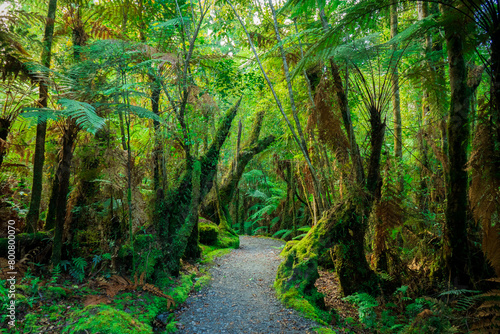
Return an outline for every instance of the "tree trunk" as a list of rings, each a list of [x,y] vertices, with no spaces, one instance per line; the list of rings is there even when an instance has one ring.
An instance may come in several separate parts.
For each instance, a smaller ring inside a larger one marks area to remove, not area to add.
[[[33,182],[32,191],[29,210],[26,219],[26,232],[30,233],[35,232],[39,217],[39,212],[42,194],[43,184],[43,173],[46,131],[47,125],[39,120],[37,125],[35,151],[34,153]],[[42,55],[41,58],[43,66],[50,68],[51,54],[55,18],[57,6],[57,0],[49,0],[48,11],[44,34]],[[47,107],[48,93],[48,88],[45,82],[41,79],[39,86],[39,105],[43,108]]]
[[[265,112],[261,111],[256,117],[250,136],[242,146],[243,146],[239,153],[233,160],[230,165],[228,174],[223,178],[219,190],[219,204],[224,212],[228,207],[232,201],[237,190],[239,181],[247,165],[253,157],[266,149],[274,141],[275,137],[271,135],[263,139],[258,140]],[[217,200],[216,196],[209,196],[200,208],[200,215],[205,218],[219,224],[219,215],[217,205]]]
[[[155,142],[153,150],[153,185],[155,192],[160,186],[160,177],[161,173],[160,164],[160,159],[162,158],[163,154],[162,146],[160,142],[160,124],[158,120],[154,120],[153,124],[154,128],[154,142]],[[159,117],[159,106],[161,90],[161,85],[160,85],[154,81],[152,82],[153,86],[151,96],[152,111]]]
[[[52,181],[51,194],[49,201],[47,212],[47,215],[45,223],[45,230],[48,231],[54,228],[55,226],[56,209],[57,197],[59,186],[59,180],[56,173],[55,173]]]
[[[193,167],[199,163],[192,158],[186,161],[186,171],[178,187],[170,191],[159,206],[159,217],[156,228],[164,259],[156,273],[161,276],[161,272],[178,275],[180,267],[180,259],[183,255],[187,246],[189,249],[188,253],[199,252],[198,241],[194,236],[188,239],[191,243],[183,238],[179,238],[179,234],[185,232],[186,226],[190,227],[188,237],[193,233],[192,228],[196,223],[194,216],[187,220],[188,216],[194,209],[192,205],[196,204],[196,221],[200,202],[202,201],[210,189],[212,185],[215,174],[221,147],[228,135],[231,127],[231,123],[235,116],[241,100],[241,98],[235,105],[227,111],[220,125],[213,142],[203,157],[199,159],[201,170],[198,199],[193,200]],[[197,231],[193,232],[197,235]]]
[[[62,249],[64,225],[66,214],[67,198],[70,181],[71,163],[73,155],[73,148],[79,129],[75,122],[72,118],[69,118],[63,131],[61,155],[56,175],[59,181],[59,185],[57,195],[55,229],[52,256],[52,264],[56,265],[60,263],[62,254]]]
[[[8,118],[0,118],[0,169],[3,162],[4,157],[6,153],[6,142],[10,127],[12,121]]]
[[[468,285],[470,281],[470,258],[467,234],[468,214],[467,189],[468,183],[468,176],[465,170],[467,159],[467,149],[469,138],[470,93],[467,84],[467,72],[464,55],[464,47],[465,35],[464,29],[465,23],[463,18],[459,20],[454,20],[445,26],[445,37],[447,45],[451,96],[448,126],[448,152],[449,166],[447,187],[447,205],[445,213],[446,223],[444,238],[444,255],[451,282],[456,285]],[[443,15],[451,14],[449,9],[442,6]]]
[[[369,207],[374,201],[379,199],[381,194],[382,180],[380,170],[380,161],[385,132],[386,124],[381,119],[381,111],[373,107],[370,110],[370,141],[371,151],[368,163],[367,177],[366,182],[366,187],[369,193],[372,197]]]
[[[495,147],[500,147],[500,27],[497,19],[496,21],[496,25],[492,28],[493,32],[491,36],[491,93],[492,108],[491,106],[492,114],[491,120],[494,128]],[[500,154],[495,154],[496,164],[495,162],[497,175],[500,174]],[[498,6],[496,10],[500,10]]]
[[[392,76],[392,100],[394,124],[394,152],[396,160],[399,165],[402,161],[402,131],[401,114],[400,105],[399,82],[398,64],[397,60],[397,56]],[[398,33],[398,1],[394,1],[390,7],[390,35],[393,39]],[[399,190],[402,191],[404,185],[402,176],[399,174]],[[394,52],[397,52],[397,44],[394,47]]]

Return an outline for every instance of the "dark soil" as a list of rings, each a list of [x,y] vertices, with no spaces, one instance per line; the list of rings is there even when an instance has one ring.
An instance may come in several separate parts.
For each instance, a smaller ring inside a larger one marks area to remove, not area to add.
[[[239,249],[234,250],[229,254],[217,259],[214,266],[210,270],[212,277],[210,284],[199,292],[189,297],[184,305],[176,311],[179,322],[180,333],[210,334],[215,333],[261,333],[265,334],[278,333],[313,333],[312,328],[319,327],[318,324],[301,316],[294,310],[285,308],[276,297],[273,285],[277,268],[281,260],[279,254],[284,243],[276,240],[262,238],[241,236],[240,240],[241,244]]]

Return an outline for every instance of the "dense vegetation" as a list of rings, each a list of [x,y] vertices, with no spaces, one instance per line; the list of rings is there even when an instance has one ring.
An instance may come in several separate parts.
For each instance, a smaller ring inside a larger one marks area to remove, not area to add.
[[[197,274],[197,286],[205,280],[194,265],[239,244],[237,234],[273,236],[287,241],[274,287],[282,301],[327,326],[393,333],[496,332],[500,326],[500,33],[500,3],[494,0],[234,1],[137,0],[111,1],[61,0],[36,1],[24,0],[1,3],[0,21],[0,248],[7,255],[9,221],[16,222],[18,332],[91,330],[109,333],[141,333],[176,330],[168,311],[185,298]],[[334,271],[340,293],[360,311],[356,319],[343,317],[317,289],[317,278]],[[7,328],[7,291],[2,280],[2,328]],[[0,280],[8,279],[8,257],[4,257]],[[133,319],[124,309],[141,314]]]

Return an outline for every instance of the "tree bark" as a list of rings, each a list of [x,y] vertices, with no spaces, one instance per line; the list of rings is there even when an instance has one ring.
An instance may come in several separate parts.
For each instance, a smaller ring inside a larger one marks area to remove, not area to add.
[[[55,266],[61,262],[64,225],[66,215],[67,199],[70,181],[71,163],[73,155],[73,148],[79,129],[75,122],[72,118],[68,118],[63,132],[62,143],[62,148],[58,168],[56,173],[59,183],[56,204],[56,214],[54,238],[51,263]]]
[[[26,231],[29,233],[35,232],[39,217],[39,212],[42,194],[43,184],[43,173],[45,146],[45,139],[47,126],[45,120],[43,123],[40,119],[37,125],[35,150],[34,154],[33,181],[32,191],[29,210],[26,219]],[[54,27],[57,5],[57,0],[50,0],[49,2],[43,42],[43,47],[41,59],[43,66],[50,68],[51,54]],[[41,80],[39,86],[39,105],[43,108],[47,108],[48,96],[48,88],[44,80]]]
[[[153,185],[155,192],[160,186],[160,177],[161,173],[160,164],[160,159],[162,158],[163,154],[162,146],[160,142],[160,125],[159,121],[155,120],[153,121],[154,133],[154,142],[155,142],[153,150]],[[159,106],[161,90],[161,85],[160,85],[154,81],[152,81],[153,86],[151,94],[151,98],[152,112],[159,116]]]
[[[0,118],[0,169],[3,162],[3,160],[7,150],[6,147],[6,142],[10,127],[12,121],[8,118]]]
[[[448,134],[448,157],[449,161],[448,180],[446,188],[447,196],[447,204],[445,213],[446,221],[444,239],[444,255],[451,282],[456,285],[468,285],[470,281],[470,256],[467,236],[468,212],[467,192],[468,184],[468,177],[465,167],[467,160],[467,149],[469,137],[470,92],[467,83],[467,72],[464,55],[464,48],[465,34],[464,30],[465,22],[464,17],[459,17],[462,19],[450,21],[445,27],[445,37],[447,45],[451,96],[449,117],[447,130]],[[443,5],[441,9],[443,15],[450,15],[450,10]]]
[[[263,139],[258,140],[265,112],[261,110],[256,116],[250,136],[242,146],[243,147],[232,161],[230,165],[228,174],[223,178],[220,186],[219,187],[219,205],[223,211],[227,210],[229,205],[232,201],[237,190],[239,181],[247,165],[253,157],[266,149],[274,141],[275,137],[271,135]],[[217,196],[209,196],[200,208],[200,215],[205,218],[219,224],[219,214],[217,204]]]
[[[157,271],[157,275],[166,272],[175,275],[179,274],[180,264],[180,259],[187,247],[191,249],[187,252],[192,252],[194,247],[198,247],[198,240],[193,237],[183,241],[178,238],[179,233],[184,233],[188,215],[193,211],[192,204],[196,204],[196,212],[198,212],[199,204],[204,198],[210,189],[212,185],[215,174],[221,147],[228,136],[232,121],[236,115],[241,99],[235,105],[227,111],[220,125],[213,142],[205,154],[199,160],[201,168],[201,174],[199,177],[199,191],[197,195],[199,199],[193,200],[193,171],[194,165],[199,163],[192,158],[186,162],[186,171],[180,182],[178,187],[170,191],[159,206],[159,218],[156,225],[156,228],[164,259]],[[190,222],[194,222],[191,226],[188,236],[192,235],[196,222],[189,220]],[[180,249],[184,247],[182,252],[178,251],[173,252],[172,249]],[[182,241],[185,245],[179,245]],[[192,245],[193,241],[197,245]],[[197,230],[193,233],[197,234]]]
[[[403,155],[402,150],[402,126],[400,105],[399,82],[398,63],[396,59],[391,79],[392,83],[392,100],[394,124],[394,152],[397,163],[401,163]],[[392,2],[390,8],[390,34],[392,40],[398,33],[398,0]],[[404,185],[402,176],[399,174],[399,190],[402,191]],[[395,45],[393,52],[397,52],[397,45]]]

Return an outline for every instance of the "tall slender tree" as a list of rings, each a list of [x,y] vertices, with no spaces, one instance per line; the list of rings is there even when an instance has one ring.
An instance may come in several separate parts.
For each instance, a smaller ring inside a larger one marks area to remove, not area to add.
[[[34,156],[33,179],[33,183],[29,210],[26,218],[27,232],[30,233],[35,231],[39,218],[39,213],[42,194],[43,182],[43,170],[45,154],[45,141],[47,125],[46,122],[40,119],[37,125],[35,151]],[[47,68],[50,68],[52,45],[54,30],[54,26],[57,7],[57,0],[50,0],[48,6],[48,10],[45,27],[45,31],[43,41],[43,46],[41,58],[41,64]],[[48,104],[48,84],[42,79],[39,84],[39,107],[46,108]]]

